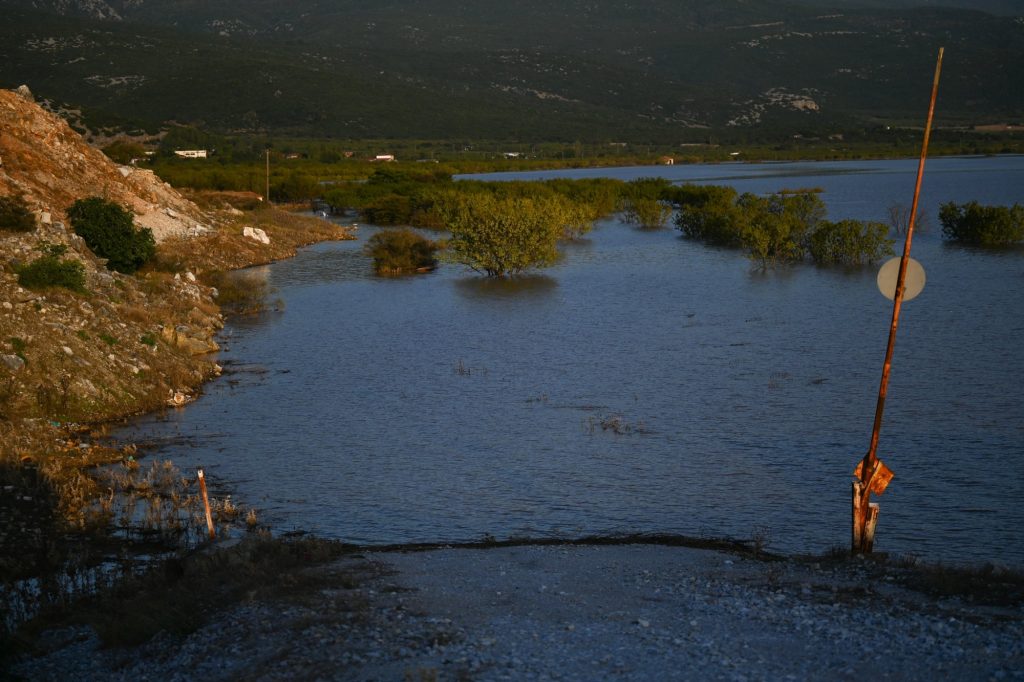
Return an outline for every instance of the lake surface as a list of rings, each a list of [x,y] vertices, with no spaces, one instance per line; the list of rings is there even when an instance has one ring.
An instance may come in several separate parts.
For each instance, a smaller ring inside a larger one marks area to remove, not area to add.
[[[770,550],[818,552],[848,544],[851,473],[868,446],[892,306],[874,285],[877,266],[852,272],[806,265],[759,274],[741,253],[684,240],[675,229],[644,231],[606,219],[583,241],[565,246],[563,262],[534,276],[496,283],[454,266],[410,278],[376,278],[360,248],[373,228],[360,228],[360,241],[316,245],[288,261],[243,273],[267,279],[287,305],[283,312],[232,321],[223,332],[225,375],[189,408],[142,419],[117,435],[166,442],[158,454],[188,468],[200,465],[281,529],[296,527],[358,543],[473,540],[485,536],[573,537],[594,533],[666,532],[743,538],[767,534]],[[927,167],[922,204],[933,229],[915,236],[913,254],[927,269],[927,287],[903,309],[879,453],[897,476],[882,498],[876,549],[946,560],[1024,562],[1024,251],[993,252],[945,246],[938,233],[937,205],[948,200],[1006,204],[1024,200],[1024,157],[931,159]],[[830,217],[885,220],[888,205],[912,200],[916,160],[633,168],[475,176],[487,179],[607,176],[629,179],[659,174],[676,181],[729,184],[750,192],[822,186]]]

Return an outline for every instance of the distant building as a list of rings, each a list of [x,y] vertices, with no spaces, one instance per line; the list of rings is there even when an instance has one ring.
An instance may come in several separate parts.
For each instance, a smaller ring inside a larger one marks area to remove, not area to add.
[[[391,162],[395,161],[395,156],[391,154],[384,154],[380,155],[376,155],[373,160],[380,162]]]
[[[208,150],[204,149],[199,150],[174,150],[174,155],[184,158],[207,158],[208,154]]]
[[[522,153],[516,152],[504,152],[503,154],[504,158],[509,159],[515,159],[520,157]]]

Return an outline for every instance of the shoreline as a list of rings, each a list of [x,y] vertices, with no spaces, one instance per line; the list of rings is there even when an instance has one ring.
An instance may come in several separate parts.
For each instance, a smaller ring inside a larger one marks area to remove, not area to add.
[[[998,593],[951,596],[929,594],[913,583],[917,570],[874,560],[766,558],[709,548],[642,543],[423,548],[418,551],[326,550],[314,540],[295,540],[291,562],[248,576],[249,564],[280,550],[269,540],[249,539],[200,554],[166,579],[167,600],[189,593],[187,611],[203,611],[210,582],[228,580],[217,589],[237,592],[237,599],[212,605],[181,630],[173,626],[181,617],[144,593],[94,604],[92,613],[79,613],[36,633],[31,656],[11,667],[15,679],[193,679],[197,676],[238,679],[626,679],[862,679],[865,675],[890,679],[1012,679],[1024,670],[1024,613],[1019,593],[1013,603],[999,603]],[[139,625],[156,631],[152,639],[133,641]],[[152,608],[156,625],[136,614]],[[228,572],[242,584],[234,589]],[[118,613],[129,622],[114,623]]]

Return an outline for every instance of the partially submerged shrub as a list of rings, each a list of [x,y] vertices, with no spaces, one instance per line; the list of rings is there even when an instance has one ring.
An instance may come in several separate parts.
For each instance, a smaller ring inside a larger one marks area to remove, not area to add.
[[[35,217],[21,198],[13,196],[0,197],[0,230],[15,232],[26,232],[34,230],[36,226]]]
[[[669,199],[675,197],[675,189],[667,179],[661,178],[640,178],[627,183],[622,190],[622,197],[623,217],[626,222],[634,224],[644,228],[663,228],[671,215],[673,210]]]
[[[434,255],[439,246],[434,242],[408,229],[400,230],[382,230],[369,239],[363,251],[373,259],[374,270],[379,274],[391,274],[430,270],[436,267],[437,261]]]
[[[638,198],[636,199],[626,199],[624,203],[623,217],[626,222],[645,228],[663,228],[672,214],[672,205],[659,199]]]
[[[51,287],[61,287],[80,292],[85,292],[85,272],[84,265],[77,260],[60,258],[67,248],[62,245],[44,244],[41,248],[43,255],[17,270],[19,284],[25,288],[34,289],[43,289]]]
[[[808,248],[814,261],[823,265],[835,264],[856,266],[873,262],[893,254],[892,241],[887,238],[888,228],[884,223],[852,220],[843,220],[838,222],[822,221],[808,239]]]
[[[98,197],[89,197],[75,202],[68,210],[68,216],[74,230],[97,256],[108,259],[107,268],[131,275],[155,255],[155,241],[149,228],[135,230],[132,214],[120,205]]]
[[[1024,206],[1015,203],[1012,207],[982,205],[975,201],[960,205],[952,202],[941,205],[939,214],[943,235],[947,239],[965,244],[990,247],[999,246],[1009,246],[1024,240]]]

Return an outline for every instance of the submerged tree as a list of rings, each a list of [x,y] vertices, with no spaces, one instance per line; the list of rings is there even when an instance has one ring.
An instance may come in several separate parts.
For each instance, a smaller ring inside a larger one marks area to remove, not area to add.
[[[569,221],[566,200],[554,197],[499,197],[489,194],[470,194],[452,195],[439,207],[444,223],[451,234],[445,258],[452,262],[463,264],[478,272],[494,277],[516,274],[528,269],[552,265],[558,260],[557,242],[564,234]]]

